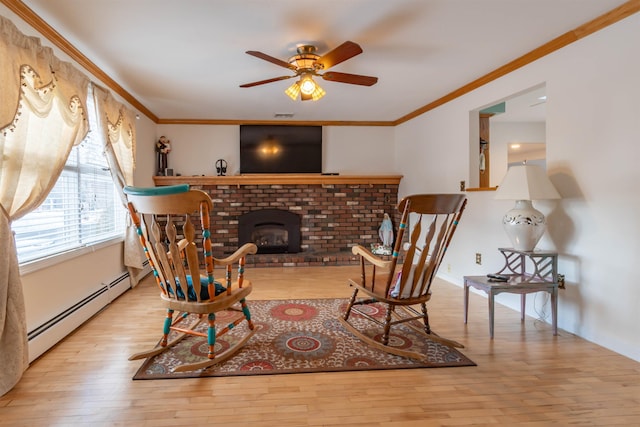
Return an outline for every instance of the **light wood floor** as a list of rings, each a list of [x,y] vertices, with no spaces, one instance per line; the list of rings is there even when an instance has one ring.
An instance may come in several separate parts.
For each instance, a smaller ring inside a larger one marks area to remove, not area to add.
[[[430,307],[430,316],[434,331],[465,344],[464,353],[477,363],[477,367],[427,369],[145,381],[130,380],[142,361],[127,361],[129,354],[155,344],[164,314],[159,305],[155,286],[149,277],[137,287],[127,292],[78,330],[32,364],[19,384],[0,399],[0,426],[7,426],[288,426],[436,426],[501,424],[510,425],[640,425],[640,364],[560,330],[555,338],[548,324],[528,317],[522,325],[518,313],[501,306],[496,307],[496,339],[489,340],[487,305],[485,297],[471,294],[469,325],[463,325],[462,288],[438,281]],[[357,267],[254,268],[248,272],[254,284],[252,299],[347,297],[351,292],[344,278],[357,271]]]

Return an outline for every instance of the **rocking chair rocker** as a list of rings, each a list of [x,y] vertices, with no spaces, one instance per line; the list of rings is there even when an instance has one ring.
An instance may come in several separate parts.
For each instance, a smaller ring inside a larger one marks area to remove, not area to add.
[[[455,194],[436,194],[432,195],[414,195],[403,198],[397,206],[402,215],[391,260],[381,259],[364,247],[357,245],[352,248],[353,253],[360,256],[361,275],[357,278],[352,278],[347,281],[354,289],[345,312],[339,319],[350,332],[369,345],[389,353],[423,361],[427,355],[391,346],[389,340],[392,327],[403,323],[433,340],[455,347],[464,347],[459,343],[436,335],[430,328],[426,304],[431,299],[431,286],[466,204],[466,196]],[[353,311],[382,329],[382,341],[377,341],[356,327],[349,319]],[[386,305],[386,314],[383,321],[376,319],[360,307],[375,303]],[[408,242],[403,245],[403,237],[410,215],[414,225]],[[397,261],[401,248],[405,249],[404,260],[400,270],[396,272]],[[360,292],[365,293],[365,298],[357,298]],[[420,306],[419,312],[414,306]]]
[[[179,365],[173,371],[182,372],[205,368],[221,362],[233,356],[251,337],[255,332],[246,300],[252,289],[251,282],[244,278],[245,256],[258,252],[255,244],[247,243],[226,258],[220,259],[212,257],[211,233],[209,229],[210,213],[214,205],[208,194],[200,190],[190,190],[188,185],[146,188],[125,187],[124,191],[128,198],[128,208],[160,291],[160,297],[167,311],[160,344],[153,349],[132,355],[129,360],[147,358],[164,352],[189,335],[207,337],[208,354],[206,359],[192,363]],[[243,331],[241,338],[223,352],[215,353],[216,339],[227,333],[232,329]],[[237,310],[241,315],[220,330],[216,329],[216,314],[225,310]],[[214,281],[214,268],[222,265],[225,270],[225,280],[221,283]],[[196,327],[205,320],[209,323],[206,333],[195,331]],[[194,215],[199,215],[198,228],[192,220]],[[169,339],[170,331],[174,331],[175,338]],[[233,272],[233,265],[237,265],[237,274]],[[183,224],[180,233],[176,225]],[[246,321],[246,332],[241,328]],[[181,315],[174,316],[176,310]],[[160,224],[164,224],[164,233]]]

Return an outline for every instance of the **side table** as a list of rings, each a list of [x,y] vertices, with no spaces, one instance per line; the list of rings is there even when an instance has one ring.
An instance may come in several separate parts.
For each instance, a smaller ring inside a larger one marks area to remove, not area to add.
[[[494,300],[496,295],[504,292],[521,294],[521,321],[524,321],[525,314],[526,294],[543,291],[549,293],[551,297],[553,334],[557,335],[557,299],[558,290],[557,253],[546,251],[521,251],[509,248],[499,248],[505,259],[505,265],[497,274],[508,277],[508,281],[504,282],[492,281],[488,276],[464,276],[464,323],[467,323],[468,315],[469,286],[483,291],[488,294],[490,338],[494,338]],[[527,272],[527,263],[533,266],[533,271]]]

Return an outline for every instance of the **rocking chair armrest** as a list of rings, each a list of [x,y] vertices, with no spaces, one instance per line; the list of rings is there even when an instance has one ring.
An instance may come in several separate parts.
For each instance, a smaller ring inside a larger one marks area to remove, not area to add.
[[[368,249],[360,245],[356,245],[352,247],[352,254],[361,256],[365,260],[374,265],[388,270],[390,267],[392,262],[390,261],[384,260],[375,255]]]
[[[239,261],[243,257],[250,254],[257,254],[257,246],[252,243],[246,243],[237,250],[232,254],[225,258],[215,260],[217,265],[228,265],[233,264]]]

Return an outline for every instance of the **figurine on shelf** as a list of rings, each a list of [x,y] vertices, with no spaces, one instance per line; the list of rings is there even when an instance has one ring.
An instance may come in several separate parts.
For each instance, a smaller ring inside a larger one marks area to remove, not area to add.
[[[157,176],[165,175],[166,171],[168,167],[168,154],[171,150],[170,140],[165,137],[166,136],[161,136],[156,144],[157,162]]]

